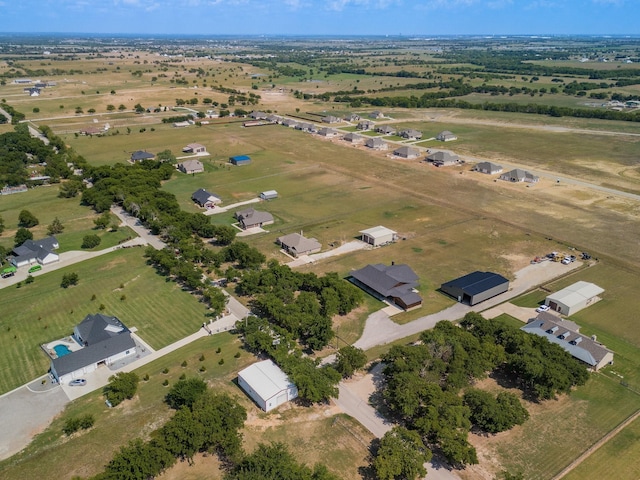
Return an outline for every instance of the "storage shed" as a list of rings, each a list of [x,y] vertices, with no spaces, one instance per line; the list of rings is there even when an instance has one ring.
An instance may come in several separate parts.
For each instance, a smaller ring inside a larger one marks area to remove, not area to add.
[[[287,375],[271,360],[267,360],[255,363],[239,372],[238,377],[238,384],[258,405],[262,409],[267,412],[291,400],[297,398],[298,394],[298,389],[289,379]]]
[[[274,199],[278,197],[278,192],[275,190],[269,190],[267,191],[261,192],[259,196],[261,200],[269,200]]]
[[[585,308],[600,299],[599,295],[603,293],[604,289],[592,283],[583,281],[579,281],[561,290],[546,297],[545,304],[549,306],[551,310],[558,312],[564,315],[571,315]]]
[[[509,280],[498,274],[491,272],[485,272],[477,271],[442,284],[441,289],[443,292],[457,299],[457,301],[471,306],[505,292],[509,289]]]
[[[251,160],[249,156],[245,155],[239,155],[237,156],[233,156],[229,158],[229,162],[237,166],[250,164]]]
[[[379,246],[390,243],[396,241],[398,237],[396,232],[387,228],[383,226],[377,226],[364,230],[360,231],[362,241],[370,244],[374,246]]]

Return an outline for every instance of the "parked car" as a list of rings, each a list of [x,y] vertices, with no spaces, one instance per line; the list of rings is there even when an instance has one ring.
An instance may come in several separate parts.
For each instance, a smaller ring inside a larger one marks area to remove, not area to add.
[[[86,380],[84,379],[75,379],[69,382],[69,386],[82,386],[86,385]]]
[[[570,257],[565,257],[561,262],[562,264],[567,265],[571,263],[572,261]]]
[[[540,313],[545,312],[550,310],[550,307],[547,305],[543,304],[536,308],[536,312]]]
[[[40,265],[34,265],[28,269],[28,273],[31,273],[42,270],[42,266]]]

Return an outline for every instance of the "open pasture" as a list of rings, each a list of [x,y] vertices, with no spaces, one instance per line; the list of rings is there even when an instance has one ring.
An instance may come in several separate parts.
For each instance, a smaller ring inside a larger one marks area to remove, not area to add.
[[[206,309],[196,298],[156,273],[143,258],[143,248],[121,250],[52,272],[37,276],[34,283],[24,285],[20,288],[6,287],[0,291],[2,299],[2,317],[0,321],[0,344],[2,373],[0,377],[0,392],[6,392],[47,372],[50,361],[40,348],[41,344],[70,335],[74,328],[87,314],[101,312],[117,316],[128,328],[137,327],[140,337],[155,349],[163,347],[196,331],[206,318]],[[62,276],[73,271],[79,275],[78,285],[64,289],[60,287]]]

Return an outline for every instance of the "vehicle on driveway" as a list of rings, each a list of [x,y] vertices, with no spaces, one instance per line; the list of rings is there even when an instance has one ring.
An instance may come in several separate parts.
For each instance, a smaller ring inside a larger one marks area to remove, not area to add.
[[[549,311],[550,309],[551,308],[547,305],[543,304],[536,308],[536,312],[540,313]]]
[[[1,278],[6,278],[14,276],[17,271],[17,267],[11,266],[2,270],[0,273]]]
[[[42,266],[40,265],[34,265],[28,269],[28,273],[31,273],[42,270]]]
[[[86,385],[86,380],[84,379],[75,379],[69,382],[69,386],[82,386]]]

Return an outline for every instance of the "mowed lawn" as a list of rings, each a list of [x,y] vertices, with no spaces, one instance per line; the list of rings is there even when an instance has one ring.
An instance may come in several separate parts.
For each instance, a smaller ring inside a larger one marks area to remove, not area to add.
[[[637,480],[640,476],[640,419],[637,419],[621,431],[563,478],[567,480],[597,480],[610,477],[614,475],[617,480]]]
[[[154,269],[146,264],[143,255],[143,249],[124,249],[36,277],[35,282],[18,288],[14,286],[0,290],[2,301],[2,315],[0,319],[0,392],[6,392],[47,372],[49,367],[49,359],[39,346],[71,334],[74,328],[87,314],[100,312],[100,305],[104,306],[103,313],[117,316],[129,327],[137,327],[139,335],[155,349],[165,346],[196,331],[205,319],[206,312],[204,304],[172,282],[157,274]],[[75,271],[79,277],[79,285],[65,289],[60,287],[62,275]]]

